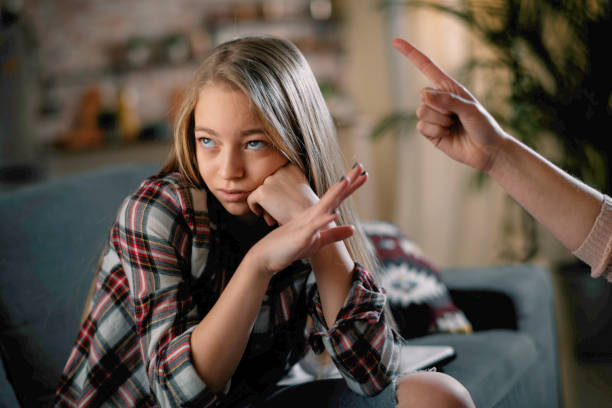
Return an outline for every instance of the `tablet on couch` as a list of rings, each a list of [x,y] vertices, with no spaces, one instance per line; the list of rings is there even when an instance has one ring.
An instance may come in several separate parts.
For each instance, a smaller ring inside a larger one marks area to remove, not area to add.
[[[453,359],[456,354],[454,348],[450,346],[430,345],[402,345],[400,353],[400,374],[403,375],[416,371],[429,369],[433,367],[439,367]],[[308,355],[302,362],[294,365],[286,377],[279,381],[277,385],[293,385],[315,380],[335,378],[342,378],[336,367],[331,364],[328,368],[319,371],[319,375],[313,374],[318,370],[312,367],[313,357]]]
[[[446,345],[442,346],[438,345],[404,345],[401,350],[400,371],[401,374],[405,374],[416,371],[428,369],[434,367],[438,367],[448,362],[454,358],[456,354],[454,348]]]

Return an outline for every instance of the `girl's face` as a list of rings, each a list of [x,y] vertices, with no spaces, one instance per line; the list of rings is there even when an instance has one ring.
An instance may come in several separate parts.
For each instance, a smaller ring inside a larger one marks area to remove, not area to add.
[[[254,216],[247,204],[248,195],[262,184],[265,178],[287,163],[287,159],[281,152],[274,148],[254,107],[249,98],[241,91],[232,89],[224,84],[210,84],[201,89],[194,111],[195,125],[196,153],[199,172],[208,188],[230,214],[248,219]]]

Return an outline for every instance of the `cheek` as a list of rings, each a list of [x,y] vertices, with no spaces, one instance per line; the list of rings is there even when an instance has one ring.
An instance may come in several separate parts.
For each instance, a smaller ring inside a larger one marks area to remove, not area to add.
[[[260,174],[262,174],[262,181],[268,176],[276,172],[280,168],[287,164],[288,160],[284,156],[279,154],[280,155],[269,159],[264,162],[261,169]]]
[[[208,184],[208,180],[211,179],[212,176],[214,172],[212,167],[211,164],[210,160],[205,160],[202,156],[202,154],[198,152],[196,156],[197,160],[197,165],[200,175],[204,181]]]

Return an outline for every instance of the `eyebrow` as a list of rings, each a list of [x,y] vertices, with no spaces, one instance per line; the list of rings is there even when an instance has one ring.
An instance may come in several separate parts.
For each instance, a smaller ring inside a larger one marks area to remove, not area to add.
[[[240,133],[241,137],[246,137],[255,134],[266,134],[267,136],[267,132],[262,128],[252,128],[254,129],[249,129],[245,130]],[[202,126],[195,126],[194,131],[195,132],[202,131],[200,132],[205,132],[213,136],[214,136],[218,137],[219,135],[217,132],[212,129]]]

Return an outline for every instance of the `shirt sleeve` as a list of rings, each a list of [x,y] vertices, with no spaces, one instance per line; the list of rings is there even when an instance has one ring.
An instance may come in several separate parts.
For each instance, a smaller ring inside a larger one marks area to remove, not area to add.
[[[604,195],[600,212],[590,232],[581,245],[573,254],[591,266],[592,270],[592,276],[595,278],[603,275],[608,281],[612,282],[612,198],[606,195]]]
[[[150,387],[160,406],[214,406],[218,400],[218,396],[212,393],[198,375],[192,363],[190,339],[192,331],[198,323],[196,307],[186,288],[185,278],[190,272],[189,256],[191,244],[190,229],[184,219],[183,212],[188,191],[158,180],[145,182],[137,192],[125,202],[119,214],[118,225],[117,249],[129,283],[140,353],[143,359]]]
[[[309,338],[313,351],[319,355],[325,348],[331,356],[350,389],[362,395],[376,395],[392,382],[397,374],[399,362],[399,347],[402,339],[390,326],[386,318],[384,310],[386,296],[377,286],[372,275],[357,263],[354,268],[352,286],[333,326],[327,329],[318,291],[315,292],[311,314],[313,321],[313,328]]]

